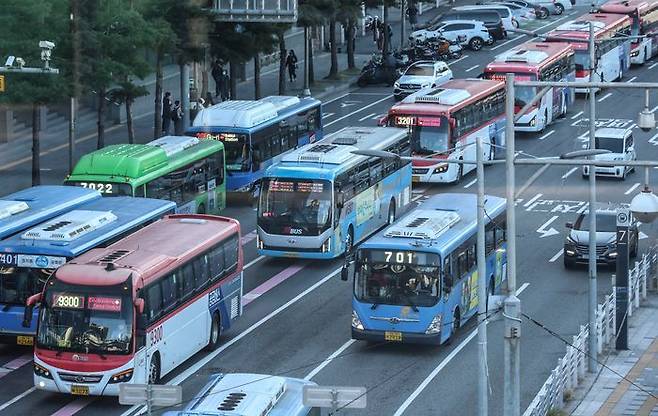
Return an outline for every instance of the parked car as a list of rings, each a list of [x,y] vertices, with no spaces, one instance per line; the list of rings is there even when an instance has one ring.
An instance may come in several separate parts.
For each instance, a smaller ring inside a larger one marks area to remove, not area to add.
[[[568,231],[564,244],[564,264],[565,268],[571,268],[578,264],[587,264],[589,260],[589,211],[578,214],[575,222],[565,224]],[[597,264],[612,266],[616,265],[617,254],[616,239],[616,209],[609,208],[595,210],[596,220],[596,252]],[[629,251],[630,257],[636,257],[638,252],[639,236],[638,222],[633,218],[629,230]]]
[[[534,9],[536,17],[539,19],[545,19],[549,17],[550,11],[545,5],[541,5],[535,2],[531,2],[524,0],[506,0],[506,3],[518,4],[518,5],[533,9]]]
[[[598,155],[594,156],[595,160],[606,161],[630,161],[638,159],[634,146],[633,133],[631,128],[600,128],[595,131],[595,149],[602,149],[610,151],[610,153]],[[597,176],[608,176],[618,178],[624,180],[627,174],[635,168],[624,166],[595,166],[594,171]],[[589,166],[583,166],[582,173],[584,177],[588,176],[590,170]]]
[[[502,1],[498,1],[490,4],[497,4],[502,5],[509,8],[513,15],[516,20],[517,24],[520,24],[537,18],[536,14],[535,9],[513,3],[510,3]]]
[[[422,88],[433,87],[440,85],[453,78],[453,73],[446,63],[442,61],[418,61],[408,67],[400,78],[394,84],[394,99],[398,101]]]
[[[457,41],[461,44],[468,47],[473,50],[480,50],[484,44],[488,44],[493,43],[493,38],[486,27],[483,22],[471,20],[448,20],[440,23],[432,29],[423,29],[412,32],[409,39],[413,41],[423,41],[442,37],[451,41]]]
[[[491,35],[494,41],[503,39],[507,37],[507,33],[504,27],[501,17],[497,12],[493,11],[471,9],[469,10],[453,10],[444,14],[438,18],[436,24],[441,21],[466,20],[473,21],[479,21],[483,23]]]
[[[550,14],[555,15],[561,15],[565,10],[569,10],[573,8],[573,3],[568,0],[537,0],[537,4],[544,7],[548,9]]]
[[[505,30],[512,30],[519,27],[519,23],[514,17],[512,11],[507,7],[502,5],[486,4],[482,4],[478,5],[459,6],[452,9],[458,11],[470,10],[485,11],[493,11],[499,14],[504,26]]]

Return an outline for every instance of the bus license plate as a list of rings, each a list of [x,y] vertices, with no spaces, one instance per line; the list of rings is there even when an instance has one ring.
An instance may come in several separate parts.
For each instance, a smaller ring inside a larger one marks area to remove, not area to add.
[[[32,346],[33,344],[33,337],[31,336],[17,336],[17,345]]]
[[[81,395],[88,396],[89,394],[89,387],[87,386],[73,385],[71,387],[71,394],[76,395]]]
[[[385,340],[388,341],[401,342],[402,340],[402,333],[400,332],[385,331]]]
[[[420,176],[414,175],[412,175],[412,182],[420,182]]]

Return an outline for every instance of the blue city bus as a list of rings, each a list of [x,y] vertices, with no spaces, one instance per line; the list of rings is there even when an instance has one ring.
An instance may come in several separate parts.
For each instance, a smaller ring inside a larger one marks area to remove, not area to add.
[[[94,190],[74,188],[63,186],[35,186],[4,196],[0,198],[0,239],[13,235],[41,222],[70,210],[84,203],[101,197],[100,193]],[[0,260],[3,255],[0,251]]]
[[[219,140],[224,143],[227,175],[226,190],[231,193],[240,192],[257,192],[259,181],[266,168],[279,161],[283,155],[298,147],[322,139],[321,102],[311,97],[302,98],[287,96],[270,96],[254,101],[233,100],[223,102],[201,110],[195,118],[192,126],[185,134],[199,138]]]
[[[57,217],[51,218],[31,228],[0,241],[0,342],[22,345],[32,345],[36,327],[38,311],[34,309],[32,323],[28,328],[22,325],[26,301],[28,297],[41,291],[44,283],[53,271],[73,258],[93,248],[106,246],[169,213],[173,213],[176,206],[174,202],[147,198],[116,197],[112,198],[99,198],[78,206],[71,210]],[[59,188],[80,190],[85,188],[63,186]]]
[[[476,255],[477,213],[476,194],[446,194],[434,195],[398,221],[361,244],[355,254],[354,265],[354,289],[352,305],[352,338],[377,342],[421,343],[438,345],[452,338],[459,327],[478,311],[478,279]],[[506,277],[505,199],[486,195],[486,214],[486,282],[488,294],[494,294]]]
[[[217,416],[240,415],[293,416],[321,416],[321,409],[317,407],[311,407],[303,405],[303,386],[317,386],[315,382],[295,378],[278,376],[242,373],[226,374],[221,373],[212,375],[209,382],[205,385],[199,394],[195,394],[187,406],[182,410],[165,412],[162,416]]]
[[[410,140],[408,129],[377,127],[347,127],[313,144],[307,145],[283,157],[281,162],[267,169],[263,178],[257,216],[257,247],[259,255],[327,259],[351,252],[352,247],[388,223],[392,223],[409,205],[411,192],[411,162],[399,157],[373,157],[354,154],[355,151],[366,150],[383,151],[402,156],[410,155]]]

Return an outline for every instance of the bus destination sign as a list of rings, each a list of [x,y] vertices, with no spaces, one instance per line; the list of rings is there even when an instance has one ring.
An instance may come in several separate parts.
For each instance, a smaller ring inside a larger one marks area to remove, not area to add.
[[[17,254],[11,253],[0,253],[0,267],[16,267],[33,268],[52,269],[60,267],[66,263],[66,257],[61,257],[38,255]]]

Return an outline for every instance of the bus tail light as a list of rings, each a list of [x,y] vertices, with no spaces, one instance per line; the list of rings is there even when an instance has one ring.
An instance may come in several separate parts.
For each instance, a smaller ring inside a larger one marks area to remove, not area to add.
[[[442,314],[437,314],[433,319],[428,327],[425,332],[427,334],[437,334],[441,332],[442,316]]]
[[[582,70],[576,70],[576,78],[584,78],[589,76],[590,75],[590,71],[585,69],[580,69]]]
[[[132,369],[125,370],[116,374],[112,375],[109,381],[110,384],[126,382],[130,381],[133,375],[133,373],[134,369],[130,368]]]
[[[40,365],[36,363],[34,363],[34,365],[33,370],[35,375],[41,377],[49,379],[53,379],[52,375],[49,370]]]
[[[358,330],[363,330],[364,328],[362,323],[359,318],[357,313],[353,310],[352,313],[352,327]]]
[[[264,246],[263,242],[260,238],[258,232],[256,235],[256,241],[257,249],[261,249],[262,250]]]

